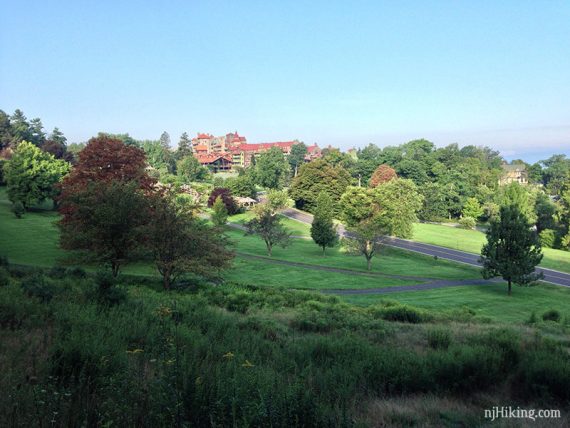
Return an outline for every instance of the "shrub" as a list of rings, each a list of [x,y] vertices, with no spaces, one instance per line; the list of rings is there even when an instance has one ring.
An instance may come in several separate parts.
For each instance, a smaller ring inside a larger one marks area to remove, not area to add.
[[[534,324],[536,323],[538,319],[537,318],[536,313],[537,312],[533,311],[530,316],[528,323],[530,324]]]
[[[474,218],[470,217],[463,217],[459,220],[459,224],[461,228],[466,229],[475,229],[476,224],[476,220]]]
[[[427,335],[428,344],[431,348],[436,349],[448,349],[452,341],[450,332],[446,329],[442,328],[436,328],[434,329],[428,330]]]
[[[86,278],[87,275],[85,270],[83,268],[76,266],[68,268],[66,274],[71,277],[75,278],[80,279]]]
[[[9,274],[4,268],[0,267],[0,287],[8,286],[10,283],[10,276]]]
[[[546,403],[550,404],[554,401],[560,403],[566,403],[570,402],[570,371],[570,359],[562,351],[556,350],[552,350],[540,349],[526,354],[519,365],[519,369],[513,382],[516,390],[525,398],[534,400],[539,399]]]
[[[0,256],[0,267],[3,267],[8,268],[9,266],[9,261],[7,257],[5,256]]]
[[[54,295],[54,288],[41,273],[33,273],[33,274],[23,279],[21,283],[22,290],[30,297],[34,297],[38,298],[41,302],[50,302]]]
[[[126,301],[127,297],[127,292],[116,285],[116,279],[108,272],[100,272],[95,275],[93,289],[87,291],[87,297],[91,300],[93,300],[100,305],[109,307],[117,305]]]
[[[546,229],[542,231],[541,231],[539,235],[539,239],[542,246],[542,247],[549,248],[553,248],[555,244],[556,238],[556,233],[554,230],[550,229]]]
[[[545,321],[550,321],[559,322],[561,319],[561,315],[559,311],[554,309],[551,309],[542,314],[542,319]]]
[[[11,208],[12,211],[16,217],[16,218],[21,219],[25,212],[25,209],[23,204],[21,201],[17,201],[15,202],[14,202]]]
[[[220,196],[224,204],[229,215],[233,215],[239,212],[239,208],[232,195],[230,190],[226,188],[214,188],[210,194],[207,204],[208,208],[212,208],[217,198]]]
[[[62,279],[64,278],[66,274],[66,270],[64,267],[60,266],[54,266],[49,270],[48,275],[50,278],[57,279]]]
[[[391,321],[395,321],[411,323],[419,323],[431,321],[434,317],[426,311],[412,306],[399,304],[393,304],[391,301],[388,306],[377,307],[377,306],[369,308],[375,318],[380,318]]]

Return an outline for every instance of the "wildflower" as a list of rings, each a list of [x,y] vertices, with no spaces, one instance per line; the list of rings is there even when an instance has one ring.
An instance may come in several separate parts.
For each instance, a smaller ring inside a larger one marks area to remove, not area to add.
[[[246,359],[244,363],[243,362],[242,367],[249,368],[254,367],[254,363],[253,365],[249,360]]]
[[[135,348],[137,349],[129,350],[125,351],[129,354],[135,354],[144,352],[144,350],[139,348]]]
[[[172,313],[172,309],[166,306],[162,305],[157,308],[156,313],[159,317],[163,317],[164,318],[170,316]]]
[[[224,357],[222,358],[231,359],[235,356],[234,355],[232,352],[228,352],[222,356]]]

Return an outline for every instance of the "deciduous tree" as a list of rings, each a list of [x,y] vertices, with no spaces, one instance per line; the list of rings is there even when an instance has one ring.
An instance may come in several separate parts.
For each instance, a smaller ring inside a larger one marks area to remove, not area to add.
[[[297,208],[313,212],[318,196],[321,192],[325,192],[329,194],[333,201],[333,211],[334,215],[338,215],[340,211],[339,201],[341,196],[350,184],[352,180],[348,171],[340,165],[336,166],[321,159],[318,159],[309,163],[303,165],[299,170],[298,176],[293,179],[289,192],[290,197],[294,200]]]
[[[484,211],[476,197],[472,197],[467,199],[464,205],[462,213],[464,217],[469,217],[476,220],[483,215]]]
[[[50,154],[43,151],[31,143],[24,141],[18,145],[12,157],[4,166],[4,173],[7,186],[7,192],[9,199],[13,202],[20,201],[26,208],[50,198],[54,199],[58,192],[57,184],[70,169],[70,165],[65,161],[56,159]]]
[[[413,225],[417,220],[417,214],[422,206],[423,197],[418,193],[416,184],[410,180],[397,178],[384,183],[378,186],[374,191],[374,201],[379,208],[378,219],[386,234],[403,238],[411,238],[413,235]]]
[[[255,215],[253,219],[246,223],[246,235],[257,235],[265,242],[267,250],[268,256],[272,257],[272,250],[275,245],[279,245],[284,248],[289,245],[291,234],[282,224],[278,211],[286,205],[287,195],[283,192],[274,191],[268,194],[268,199],[254,207],[253,211]]]
[[[168,290],[180,275],[187,273],[192,273],[207,277],[217,277],[221,270],[229,267],[234,254],[229,248],[228,240],[222,235],[220,230],[210,227],[203,221],[193,216],[193,214],[182,206],[174,202],[174,195],[159,196],[155,197],[150,217],[150,222],[146,229],[148,236],[147,245],[151,251],[154,262],[163,279],[163,287]]]
[[[137,181],[111,180],[99,180],[88,183],[84,188],[67,191],[61,201],[60,211],[64,214],[58,224],[60,231],[60,246],[64,249],[73,251],[73,259],[85,262],[96,263],[110,267],[113,276],[117,276],[122,266],[142,257],[142,249],[148,234],[149,210],[147,196]]]
[[[207,206],[211,209],[218,198],[220,196],[224,204],[229,215],[234,215],[239,211],[239,207],[234,199],[230,190],[226,188],[214,188],[210,194],[207,202]]]
[[[382,164],[375,170],[371,178],[370,177],[369,185],[371,188],[375,188],[379,185],[389,181],[397,177],[396,171],[392,168],[386,164]]]
[[[290,170],[289,165],[282,151],[276,147],[272,147],[271,149],[263,153],[261,153],[257,159],[255,167],[255,176],[258,184],[269,189],[282,189],[288,179]]]

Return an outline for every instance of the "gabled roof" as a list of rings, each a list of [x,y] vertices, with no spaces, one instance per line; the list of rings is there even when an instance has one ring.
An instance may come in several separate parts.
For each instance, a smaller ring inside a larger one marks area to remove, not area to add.
[[[201,154],[197,155],[194,155],[201,164],[210,164],[215,162],[216,161],[221,158],[227,160],[227,161],[231,161],[231,159],[230,155],[226,154]]]

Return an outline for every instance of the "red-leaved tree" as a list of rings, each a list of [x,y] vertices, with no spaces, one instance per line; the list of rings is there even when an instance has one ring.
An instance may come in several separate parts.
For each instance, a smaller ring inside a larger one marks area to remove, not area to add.
[[[396,171],[392,168],[386,164],[382,164],[375,170],[369,182],[369,187],[374,188],[397,177]]]
[[[155,192],[155,181],[146,173],[146,162],[144,152],[136,147],[124,145],[121,141],[107,136],[100,136],[89,141],[87,145],[80,153],[78,162],[72,171],[61,183],[60,210],[62,217],[58,225],[61,231],[60,246],[65,249],[74,251],[82,261],[93,262],[110,266],[114,276],[118,274],[119,268],[135,258],[135,254],[144,244],[144,228],[149,219],[147,197]]]

